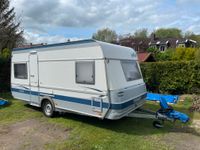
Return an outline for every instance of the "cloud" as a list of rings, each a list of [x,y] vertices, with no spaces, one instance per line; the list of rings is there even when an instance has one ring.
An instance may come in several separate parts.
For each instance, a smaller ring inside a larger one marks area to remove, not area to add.
[[[198,0],[176,0],[178,4],[185,4],[189,5],[192,4],[190,5],[196,4],[200,4],[200,1]]]
[[[73,37],[67,38],[61,35],[51,35],[45,34],[47,35],[41,35],[37,33],[31,32],[26,32],[25,31],[24,36],[26,40],[26,43],[31,43],[35,44],[42,43],[49,43],[47,44],[58,43],[67,42],[68,40],[73,41],[81,40],[81,38],[75,38],[77,37],[71,38]]]
[[[200,19],[200,10],[196,8],[200,4],[200,0],[163,0],[159,1],[151,0],[130,0],[128,1],[120,0],[63,0],[12,0],[11,5],[15,7],[15,10],[22,20],[22,25],[26,31],[28,31],[38,35],[39,37],[44,34],[49,34],[49,37],[52,37],[51,30],[57,28],[61,28],[72,29],[76,33],[76,28],[88,31],[89,32],[87,29],[93,29],[92,31],[96,30],[103,27],[107,27],[111,28],[115,30],[120,34],[129,33],[137,29],[142,28],[147,28],[151,31],[158,27],[176,27],[180,28],[184,30],[191,29],[196,32],[200,32],[199,28],[197,29]],[[62,39],[61,37],[66,37],[63,35],[53,35],[53,37],[58,36]],[[87,34],[87,38],[89,38],[88,35],[92,36],[92,33]],[[75,33],[70,36],[74,37]],[[33,39],[37,41],[37,39],[33,37]]]
[[[22,14],[25,24],[28,25],[33,24],[29,22],[34,22],[34,24],[50,24],[54,26],[78,27],[99,26],[110,25],[117,24],[123,21],[137,20],[139,17],[151,12],[155,7],[157,3],[153,0],[145,0],[147,1],[139,0],[133,0],[128,2],[124,2],[121,0],[92,0],[94,1],[88,0],[47,0],[13,0],[13,4],[16,8],[17,12]]]

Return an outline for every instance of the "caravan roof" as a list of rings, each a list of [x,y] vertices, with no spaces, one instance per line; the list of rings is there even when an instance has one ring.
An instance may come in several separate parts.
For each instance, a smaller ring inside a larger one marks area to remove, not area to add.
[[[25,48],[15,48],[13,49],[13,53],[25,53],[33,51],[38,51],[36,52],[43,51],[47,51],[59,49],[67,49],[80,48],[84,48],[83,51],[87,56],[88,54],[85,48],[89,47],[93,47],[96,46],[100,48],[93,49],[93,58],[101,58],[120,59],[136,59],[136,52],[131,48],[126,47],[118,45],[112,44],[107,43],[94,40],[90,39],[86,40],[75,41],[62,43],[43,45],[33,47]],[[94,55],[95,54],[97,55]]]

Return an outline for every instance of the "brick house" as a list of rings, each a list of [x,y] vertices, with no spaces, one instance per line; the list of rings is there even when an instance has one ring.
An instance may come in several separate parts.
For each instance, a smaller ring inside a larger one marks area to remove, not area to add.
[[[147,50],[149,46],[149,42],[151,41],[149,38],[145,39],[139,38],[127,37],[129,38],[124,38],[120,40],[118,44],[123,45],[121,46],[125,46],[133,48],[137,53],[142,53],[147,51],[145,50]]]
[[[149,43],[149,47],[151,47],[157,49],[161,51],[164,51],[169,48],[173,48],[182,47],[186,48],[191,47],[196,47],[197,42],[193,40],[184,38],[167,38],[163,39],[155,38],[156,39],[151,39],[151,41]]]

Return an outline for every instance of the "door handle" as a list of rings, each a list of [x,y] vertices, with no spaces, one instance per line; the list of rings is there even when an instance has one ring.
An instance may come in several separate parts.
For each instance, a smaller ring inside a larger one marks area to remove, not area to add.
[[[30,75],[32,77],[36,77],[34,75]]]

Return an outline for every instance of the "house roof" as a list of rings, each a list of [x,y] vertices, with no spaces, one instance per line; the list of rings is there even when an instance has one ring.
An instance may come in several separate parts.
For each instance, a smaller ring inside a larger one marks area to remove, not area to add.
[[[151,41],[150,40],[149,38],[143,39],[145,38],[138,38],[128,37],[130,38],[125,38],[120,40],[120,44],[128,45],[132,46],[137,45],[145,45],[143,44],[149,45],[147,44]]]
[[[142,52],[144,53],[139,53],[137,54],[139,62],[143,62],[147,61],[148,58],[153,56],[151,55],[153,54],[146,52]]]
[[[176,47],[177,44],[185,43],[189,42],[197,44],[196,43],[196,41],[190,39],[182,38],[167,38],[161,39],[157,38],[156,40],[151,40],[149,44],[150,45],[158,45],[156,44],[164,45],[168,43],[171,43],[169,44],[173,47]]]
[[[120,45],[133,48],[134,50],[142,52],[146,51],[146,50],[149,46],[150,39],[148,38],[139,38],[129,37],[127,38],[121,39],[119,42]]]

